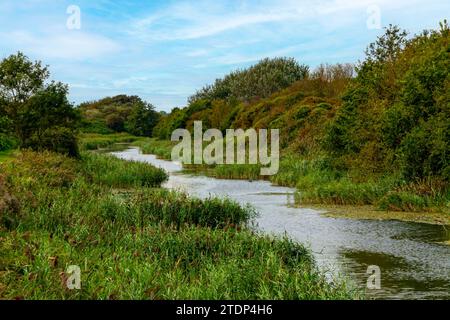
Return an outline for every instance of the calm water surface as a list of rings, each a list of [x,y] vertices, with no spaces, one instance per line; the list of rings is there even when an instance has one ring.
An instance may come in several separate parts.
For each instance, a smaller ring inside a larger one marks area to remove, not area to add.
[[[162,168],[171,174],[169,180],[164,186],[168,188],[183,191],[193,196],[204,198],[212,196],[227,197],[243,204],[250,204],[260,213],[256,221],[258,228],[264,232],[276,235],[287,235],[311,248],[320,267],[331,276],[339,275],[350,279],[371,297],[386,299],[450,299],[450,246],[439,243],[450,239],[450,227],[395,221],[354,220],[324,217],[318,210],[291,207],[295,189],[273,186],[268,182],[261,181],[225,180],[181,173],[182,168],[179,163],[157,159],[154,155],[143,155],[136,147],[112,154],[123,159],[145,162]],[[365,290],[368,276],[366,272],[369,265],[378,265],[381,270],[381,290]]]

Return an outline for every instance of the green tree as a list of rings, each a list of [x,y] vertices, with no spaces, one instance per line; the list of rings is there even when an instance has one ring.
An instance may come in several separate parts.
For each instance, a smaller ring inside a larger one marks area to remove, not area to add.
[[[117,114],[111,114],[105,117],[107,118],[105,119],[107,127],[112,130],[116,132],[123,132],[125,129],[125,122],[124,118]]]
[[[74,156],[77,155],[75,130],[78,124],[79,116],[67,99],[68,87],[62,83],[56,82],[47,83],[49,76],[48,68],[42,66],[42,62],[32,62],[22,52],[12,55],[0,62],[0,83],[1,115],[6,118],[11,127],[14,134],[18,139],[21,147],[31,148],[36,150],[47,149],[66,153]],[[43,143],[44,137],[48,141],[53,140],[53,144]],[[58,141],[68,145],[56,145]]]
[[[225,100],[236,99],[242,101],[249,101],[261,98],[266,98],[274,93],[290,86],[295,82],[306,78],[309,73],[309,67],[305,65],[300,65],[294,58],[276,58],[272,59],[266,58],[247,69],[234,71],[221,79],[217,79],[213,85],[206,86],[197,92],[196,94],[189,98],[189,102],[192,103],[204,99],[208,100],[221,99],[227,99]]]
[[[148,103],[142,102],[138,102],[134,107],[126,122],[126,128],[127,132],[137,136],[151,136],[154,128],[158,122],[160,118],[160,114],[154,110],[154,106]]]

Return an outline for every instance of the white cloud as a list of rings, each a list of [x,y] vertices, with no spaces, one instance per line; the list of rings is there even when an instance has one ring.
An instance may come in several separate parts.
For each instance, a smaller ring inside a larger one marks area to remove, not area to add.
[[[330,23],[342,26],[348,18],[355,18],[355,10],[365,16],[367,7],[377,4],[383,10],[395,7],[401,7],[410,2],[405,0],[392,1],[388,0],[323,0],[319,1],[281,0],[279,1],[263,1],[250,6],[237,6],[229,8],[224,4],[213,4],[203,1],[176,3],[146,17],[132,21],[128,32],[143,39],[154,41],[181,40],[191,40],[213,36],[218,34],[237,29],[271,23],[286,23],[303,24],[316,18],[331,18]]]
[[[66,31],[58,34],[36,35],[28,31],[15,31],[8,33],[1,33],[0,38],[16,50],[22,50],[46,58],[58,58],[65,59],[80,60],[99,57],[105,55],[117,52],[121,49],[120,45],[106,37],[77,31]]]
[[[216,5],[211,5],[205,2],[196,2],[195,5],[188,3],[176,4],[166,8],[163,10],[141,19],[136,20],[131,24],[130,33],[150,40],[192,40],[211,36],[231,30],[253,25],[297,19],[303,10],[299,7],[286,9],[264,8],[256,12],[254,7],[251,12],[236,10],[224,14],[224,10],[218,10]]]
[[[132,77],[126,78],[113,81],[113,86],[116,88],[121,88],[130,87],[132,88],[137,86],[138,85],[142,85],[142,83],[150,79],[148,77],[144,77],[134,76]]]

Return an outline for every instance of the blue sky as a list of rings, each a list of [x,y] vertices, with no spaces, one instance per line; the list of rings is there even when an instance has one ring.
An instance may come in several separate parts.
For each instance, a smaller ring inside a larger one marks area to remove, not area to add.
[[[119,94],[135,94],[154,104],[160,110],[169,110],[175,106],[185,106],[187,97],[203,86],[235,69],[251,65],[265,57],[288,56],[314,67],[321,63],[355,62],[362,58],[366,46],[382,33],[380,29],[368,27],[367,22],[372,21],[374,9],[379,9],[381,25],[398,24],[412,33],[417,33],[424,29],[436,28],[439,21],[449,17],[450,1],[384,0],[357,1],[341,0],[278,0],[274,1],[258,0],[165,1],[153,0],[89,0],[0,0],[0,59],[20,50],[34,60],[38,59],[49,65],[53,79],[70,84],[70,100],[76,103]],[[77,5],[81,11],[81,28],[76,30],[67,28],[68,13],[67,8],[71,5]]]

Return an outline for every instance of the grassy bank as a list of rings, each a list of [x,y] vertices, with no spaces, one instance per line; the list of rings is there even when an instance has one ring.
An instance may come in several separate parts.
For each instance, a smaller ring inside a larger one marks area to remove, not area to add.
[[[267,179],[277,185],[297,188],[295,199],[297,205],[304,205],[351,206],[359,207],[370,206],[372,214],[379,211],[380,215],[372,215],[375,219],[387,217],[386,212],[391,213],[392,217],[402,220],[407,220],[404,215],[394,213],[405,212],[410,213],[410,220],[425,221],[449,221],[450,211],[450,190],[446,182],[435,179],[425,179],[407,183],[394,174],[389,176],[371,175],[365,176],[358,172],[335,169],[326,157],[319,156],[309,159],[295,155],[283,154],[280,163],[279,173],[270,177],[259,176],[260,166],[256,165],[219,165],[215,166],[195,165],[184,166],[186,170],[222,179],[244,179],[248,180]],[[164,159],[169,159],[173,143],[154,139],[140,140],[139,145],[144,153],[155,154]],[[429,213],[429,219],[423,219],[423,215]]]
[[[126,133],[104,134],[85,134],[87,133],[79,135],[79,145],[81,150],[96,150],[102,148],[106,148],[119,143],[129,143],[137,140],[138,138],[132,135]]]
[[[0,163],[4,162],[9,161],[13,158],[14,152],[14,150],[8,150],[4,151],[0,151]]]
[[[153,154],[157,156],[162,159],[170,160],[171,156],[172,148],[176,144],[168,140],[161,140],[153,138],[142,138],[132,144],[140,148],[144,154]]]
[[[349,299],[357,297],[343,282],[328,283],[316,267],[309,251],[302,246],[287,239],[276,239],[256,234],[246,227],[248,221],[255,214],[251,208],[243,208],[231,201],[214,199],[203,200],[191,199],[185,195],[147,186],[155,187],[167,178],[163,172],[150,166],[85,153],[79,161],[50,153],[23,152],[12,161],[1,166],[0,181],[0,298],[7,299],[270,299]],[[81,269],[82,290],[68,290],[65,285],[67,278],[66,270],[69,265],[78,265]]]

